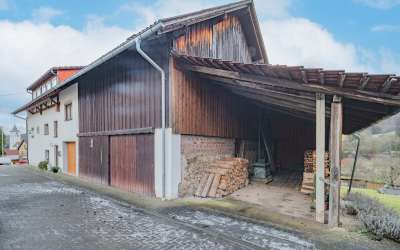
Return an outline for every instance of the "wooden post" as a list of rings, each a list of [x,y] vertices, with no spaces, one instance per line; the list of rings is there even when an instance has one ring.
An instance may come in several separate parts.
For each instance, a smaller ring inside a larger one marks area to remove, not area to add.
[[[325,223],[325,185],[324,181],[325,175],[325,95],[317,93],[316,96],[316,188],[315,192],[316,202],[316,221],[321,223]]]
[[[340,219],[339,217],[340,211],[340,184],[341,166],[342,132],[343,119],[342,102],[341,97],[335,95],[332,102],[331,111],[331,117],[330,140],[330,184],[329,207],[329,219],[328,223],[330,227],[338,227]]]

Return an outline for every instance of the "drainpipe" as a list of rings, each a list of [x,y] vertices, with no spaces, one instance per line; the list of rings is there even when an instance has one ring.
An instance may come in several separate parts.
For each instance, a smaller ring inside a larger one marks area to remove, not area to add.
[[[353,180],[355,172],[356,165],[357,163],[358,155],[359,151],[360,141],[361,140],[359,135],[358,134],[354,134],[354,136],[357,140],[357,143],[355,156],[353,164],[352,172],[350,181],[348,189],[348,192],[346,193],[350,194],[352,187]]]
[[[144,59],[152,65],[155,69],[161,73],[161,86],[162,90],[161,97],[161,103],[162,107],[161,111],[162,121],[162,199],[165,199],[166,195],[165,187],[166,179],[165,181],[166,172],[165,168],[166,168],[165,163],[166,159],[165,152],[165,136],[166,138],[165,127],[166,105],[165,101],[166,99],[165,74],[164,70],[143,51],[141,47],[141,41],[158,30],[164,26],[162,23],[158,23],[152,28],[143,33],[134,39],[135,40],[136,50]]]

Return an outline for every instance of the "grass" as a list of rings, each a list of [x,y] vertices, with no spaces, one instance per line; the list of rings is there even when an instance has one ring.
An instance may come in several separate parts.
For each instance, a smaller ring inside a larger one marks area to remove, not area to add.
[[[371,198],[375,198],[376,199],[382,204],[386,207],[394,209],[400,216],[400,196],[393,195],[387,194],[382,194],[380,193],[376,190],[370,189],[356,188],[352,188],[351,192],[355,192],[363,194]],[[347,187],[342,187],[341,192],[342,196],[344,197],[347,193]]]

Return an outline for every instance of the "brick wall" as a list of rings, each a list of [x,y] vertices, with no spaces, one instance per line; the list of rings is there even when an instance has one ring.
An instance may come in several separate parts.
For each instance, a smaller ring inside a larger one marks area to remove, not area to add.
[[[231,157],[235,155],[235,139],[211,137],[193,136],[182,135],[181,140],[181,157],[182,177],[182,181],[180,185],[179,192],[180,196],[184,196],[193,195],[197,188],[204,170],[210,166],[215,161],[225,157]]]

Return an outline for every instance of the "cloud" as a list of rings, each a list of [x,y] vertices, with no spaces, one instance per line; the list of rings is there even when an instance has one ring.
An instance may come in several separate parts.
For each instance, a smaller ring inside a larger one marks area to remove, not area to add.
[[[286,17],[290,16],[290,11],[295,2],[295,0],[282,0],[278,1],[274,0],[256,0],[255,2],[256,10],[258,15],[261,19],[268,18],[278,18]]]
[[[400,32],[400,25],[376,25],[371,28],[371,31],[376,32]]]
[[[17,95],[4,96],[0,96],[0,125],[5,124],[10,125],[11,122],[16,122],[23,123],[23,121],[16,120],[9,115],[12,110],[28,101],[30,96],[19,94],[25,91],[26,87],[52,66],[63,65],[85,65],[93,61],[119,44],[132,34],[134,31],[127,30],[112,26],[106,26],[98,20],[90,19],[82,30],[77,30],[69,26],[63,25],[56,26],[48,23],[38,23],[30,21],[16,22],[4,21],[0,21],[0,62],[0,78],[1,94],[18,93]]]
[[[9,9],[9,5],[8,0],[0,0],[0,11],[4,10],[8,10]]]
[[[359,3],[365,5],[369,7],[383,10],[387,10],[397,6],[400,5],[400,0],[354,0],[355,3]]]
[[[321,26],[306,19],[292,17],[285,19],[264,21],[261,24],[263,35],[269,56],[270,62],[274,64],[280,64],[305,65],[311,67],[319,67],[354,70],[361,70],[365,68],[357,61],[357,49],[352,43],[342,43],[336,40],[333,35]]]
[[[141,25],[145,26],[150,24],[159,19],[163,18],[196,11],[215,6],[232,2],[228,0],[219,0],[215,1],[203,0],[193,0],[189,1],[175,0],[157,0],[149,4],[141,4],[136,1],[132,1],[129,3],[125,4],[120,7],[120,11],[130,12],[136,15]]]
[[[62,14],[63,12],[60,10],[55,9],[51,7],[39,7],[41,8],[34,9],[32,12],[32,17],[34,21],[41,23],[45,23],[50,22],[53,18]]]

